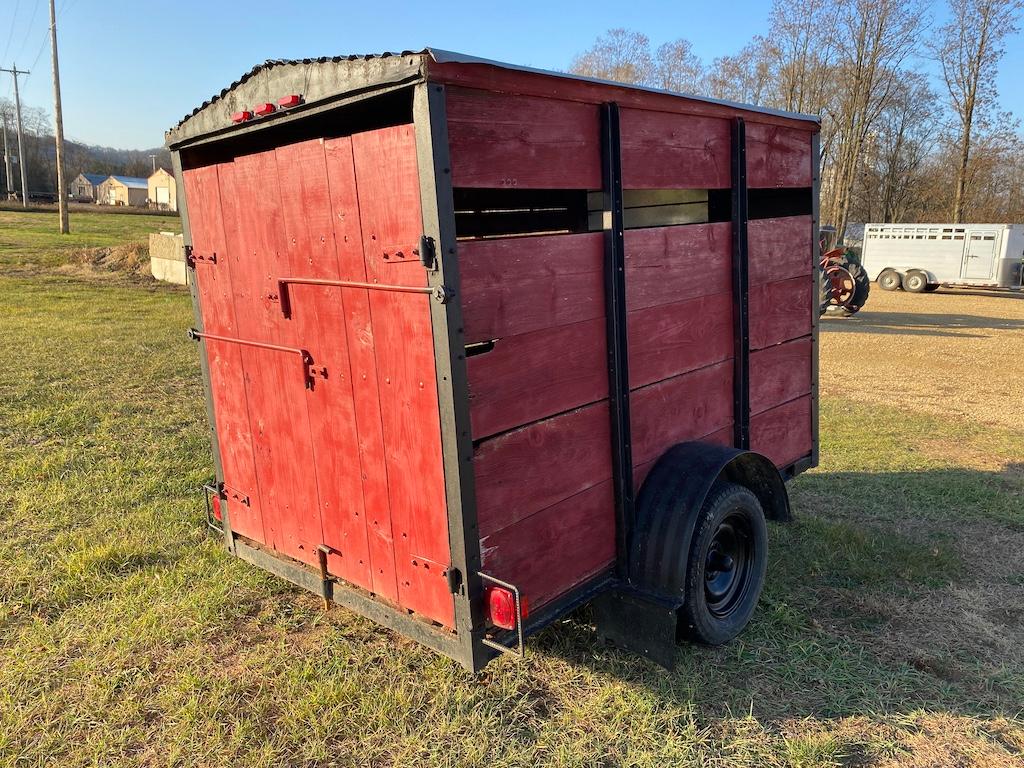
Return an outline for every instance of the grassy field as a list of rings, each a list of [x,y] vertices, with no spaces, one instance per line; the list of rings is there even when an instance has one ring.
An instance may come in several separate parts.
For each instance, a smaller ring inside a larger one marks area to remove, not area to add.
[[[57,213],[0,209],[0,272],[7,274],[32,271],[40,267],[53,267],[67,263],[72,253],[81,249],[117,246],[135,242],[148,243],[148,233],[162,231],[181,232],[180,219],[158,215],[71,211],[70,219],[70,235],[59,235]]]
[[[1024,466],[1024,400],[990,388],[991,398],[976,398],[976,372],[1013,366],[1007,380],[1024,378],[1024,300],[963,295],[875,295],[860,317],[826,321],[823,336],[822,466],[791,485],[797,522],[772,526],[768,587],[749,631],[724,649],[680,646],[674,674],[596,644],[585,610],[536,637],[524,662],[501,658],[476,679],[435,654],[338,608],[325,614],[315,599],[226,555],[205,531],[198,487],[211,473],[195,347],[183,336],[192,312],[185,292],[138,280],[85,279],[41,271],[0,279],[3,334],[0,382],[0,766],[554,765],[575,766],[1020,766],[1024,752]],[[44,235],[1,230],[4,243],[29,242],[25,257],[4,245],[4,263],[60,261]],[[940,413],[929,400],[938,379],[955,406]],[[974,319],[953,331],[935,316],[948,311]],[[898,365],[908,354],[927,357],[926,370]]]

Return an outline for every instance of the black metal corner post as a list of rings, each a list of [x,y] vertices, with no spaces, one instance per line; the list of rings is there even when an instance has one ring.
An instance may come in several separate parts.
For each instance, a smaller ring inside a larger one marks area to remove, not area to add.
[[[604,194],[604,212],[606,217],[604,235],[604,276],[610,407],[612,463],[616,518],[616,576],[623,581],[629,580],[630,569],[629,559],[635,515],[635,502],[631,440],[630,399],[628,363],[623,202],[619,108],[615,102],[602,104],[601,112],[602,181]]]
[[[432,324],[452,567],[459,570],[459,583],[452,583],[460,663],[472,671],[477,671],[498,652],[484,646],[483,585],[479,573],[482,568],[473,467],[473,449],[470,425],[467,369],[459,283],[454,209],[444,86],[427,82],[414,85],[413,111],[420,182],[420,194],[424,237],[433,241],[435,261],[427,271],[429,286],[447,290],[451,298],[443,303],[431,300],[431,320]]]
[[[731,211],[734,342],[734,446],[745,450],[750,448],[750,428],[749,361],[750,351],[749,328],[749,272],[748,249],[748,199],[745,124],[743,119],[738,117],[733,120],[731,128]]]
[[[821,272],[819,265],[821,256],[819,235],[820,216],[820,133],[816,131],[812,135],[811,143],[812,185],[811,277],[812,285],[811,317],[812,327],[811,390],[811,414],[812,446],[809,466],[813,468],[819,466],[819,305]]]
[[[217,489],[222,489],[225,482],[219,439],[217,434],[208,356],[205,341],[199,338],[199,356],[204,390],[207,419],[212,451]],[[192,241],[181,159],[179,150],[172,150],[171,155],[172,168],[176,186],[176,197],[182,229],[184,246],[187,254],[192,246]],[[201,300],[196,277],[195,262],[186,257],[186,277],[192,301],[193,311],[193,327],[200,332],[204,331]],[[222,518],[221,523],[226,547],[231,553],[235,550],[233,533],[230,524],[229,505],[223,502],[220,506]]]

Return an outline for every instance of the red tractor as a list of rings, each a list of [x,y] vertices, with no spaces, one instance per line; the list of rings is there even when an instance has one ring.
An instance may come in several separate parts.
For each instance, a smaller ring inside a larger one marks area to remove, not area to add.
[[[866,272],[860,263],[856,252],[844,246],[836,246],[836,231],[834,227],[822,227],[819,234],[820,254],[819,268],[821,272],[820,287],[820,315],[851,316],[860,310],[869,298],[870,282]]]

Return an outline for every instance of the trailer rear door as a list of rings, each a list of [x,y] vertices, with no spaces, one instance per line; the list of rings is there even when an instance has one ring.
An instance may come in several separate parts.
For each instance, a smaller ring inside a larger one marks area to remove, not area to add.
[[[964,270],[963,277],[970,279],[984,279],[992,276],[998,237],[998,233],[993,230],[980,230],[970,232],[964,258]]]
[[[332,139],[314,139],[184,171],[200,301],[206,338],[214,413],[232,530],[294,559],[316,566],[320,546],[327,546],[330,573],[391,602],[449,627],[453,625],[453,601],[446,578],[450,560],[437,394],[428,294],[385,290],[389,286],[426,286],[426,272],[413,253],[422,229],[413,127],[404,125]],[[371,289],[333,285],[339,281],[379,285]]]

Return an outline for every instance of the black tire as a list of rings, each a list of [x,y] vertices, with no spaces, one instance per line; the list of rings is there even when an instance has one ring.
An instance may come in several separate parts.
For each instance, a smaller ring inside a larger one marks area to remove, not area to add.
[[[899,273],[894,270],[886,269],[879,274],[876,280],[880,288],[887,291],[894,291],[902,289],[902,279]]]
[[[850,300],[845,308],[847,313],[851,315],[859,311],[867,302],[870,291],[870,281],[865,269],[857,262],[849,261],[845,266],[853,277],[855,282],[855,288],[853,296]]]
[[[938,290],[942,285],[938,283],[930,283],[925,287],[925,292],[934,292]]]
[[[761,504],[750,490],[738,484],[720,481],[714,485],[706,498],[697,518],[686,567],[686,586],[679,614],[679,628],[681,637],[709,645],[721,645],[733,639],[745,628],[755,609],[764,583],[767,561],[767,528]]]
[[[925,291],[929,282],[926,274],[919,270],[910,270],[903,277],[903,289],[912,293],[920,293]]]

